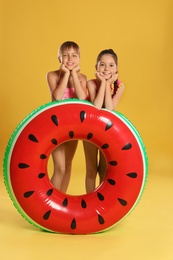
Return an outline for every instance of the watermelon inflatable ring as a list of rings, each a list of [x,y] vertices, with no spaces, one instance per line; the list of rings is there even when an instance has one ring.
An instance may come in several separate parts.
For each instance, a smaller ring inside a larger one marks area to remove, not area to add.
[[[146,152],[140,136],[135,128],[122,114],[104,109],[99,110],[87,101],[82,101],[75,99],[67,99],[69,100],[51,102],[40,107],[34,111],[19,124],[12,135],[7,146],[4,158],[4,181],[8,192],[15,206],[19,212],[28,222],[41,229],[50,232],[72,234],[84,234],[97,233],[108,229],[121,221],[129,214],[139,201],[146,182],[148,168]],[[64,194],[58,190],[52,185],[48,176],[47,167],[49,157],[54,148],[64,142],[77,139],[87,141],[96,145],[102,152],[106,158],[107,166],[107,171],[105,179],[102,184],[89,194],[75,195]]]

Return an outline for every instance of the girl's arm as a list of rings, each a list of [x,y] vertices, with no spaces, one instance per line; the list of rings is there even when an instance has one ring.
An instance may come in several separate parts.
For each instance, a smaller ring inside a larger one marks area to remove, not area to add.
[[[113,110],[115,110],[118,104],[122,94],[125,88],[124,84],[122,83],[121,82],[117,90],[117,91],[112,100],[113,100]]]
[[[69,70],[63,68],[63,64],[61,67],[61,70],[57,71],[49,72],[47,75],[47,79],[50,90],[52,96],[52,100],[62,100],[62,98],[64,94],[66,87],[67,87],[70,74]],[[61,72],[62,70],[62,75],[60,78],[60,74]]]
[[[121,82],[118,88],[116,93],[112,99],[112,94],[110,88],[110,84],[107,80],[106,86],[105,97],[105,105],[104,103],[105,108],[111,110],[115,110],[117,106],[123,92],[125,87],[124,86]]]
[[[90,98],[90,100],[94,105],[95,106],[99,109],[101,109],[103,105],[105,93],[105,82],[100,82],[100,87],[99,85],[98,91],[95,83],[93,80],[91,80],[87,82],[88,90]]]
[[[124,85],[121,83],[120,83],[115,95],[114,95],[112,99],[111,87],[110,89],[111,84],[114,84],[115,80],[116,82],[118,78],[118,72],[116,72],[111,78],[106,81],[106,87],[105,96],[105,100],[104,107],[109,110],[115,110],[117,106],[121,96],[124,90]]]
[[[103,107],[105,95],[106,82],[104,78],[101,76],[99,72],[97,72],[95,73],[96,77],[98,83],[99,81],[99,85],[98,89],[94,80],[92,80],[88,81],[88,89],[90,97],[90,101],[99,109],[101,109]]]
[[[78,73],[80,69],[79,67],[75,67],[71,72],[71,75],[73,79],[73,82],[77,98],[81,100],[82,100],[86,99],[87,95],[87,88],[86,84],[87,80],[86,76],[82,74],[78,74]]]

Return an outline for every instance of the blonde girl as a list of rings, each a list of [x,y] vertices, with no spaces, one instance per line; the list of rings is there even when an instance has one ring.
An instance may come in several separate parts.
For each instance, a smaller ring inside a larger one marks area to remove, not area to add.
[[[77,98],[82,100],[86,99],[87,95],[87,90],[86,85],[87,79],[85,75],[80,73],[80,68],[79,64],[80,60],[80,53],[79,46],[75,42],[71,41],[67,41],[62,44],[59,49],[58,57],[60,64],[59,70],[52,71],[47,74],[47,79],[50,90],[52,101],[57,100],[62,100],[68,98]],[[72,162],[77,146],[78,140],[66,142],[55,148],[52,153],[53,161],[54,168],[53,173],[51,180],[52,183],[56,188],[65,193],[67,190],[70,179]]]

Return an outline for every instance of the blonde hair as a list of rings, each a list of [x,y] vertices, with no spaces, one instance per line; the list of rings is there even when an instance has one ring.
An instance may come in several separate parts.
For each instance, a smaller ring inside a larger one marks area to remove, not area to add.
[[[58,58],[61,56],[64,51],[64,50],[72,48],[75,50],[76,50],[76,51],[80,57],[80,49],[77,43],[76,43],[72,41],[67,41],[63,43],[60,47],[58,51]]]

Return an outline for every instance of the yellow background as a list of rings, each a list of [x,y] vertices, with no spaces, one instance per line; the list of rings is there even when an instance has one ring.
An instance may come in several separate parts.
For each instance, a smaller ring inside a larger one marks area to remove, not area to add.
[[[149,174],[155,183],[159,175],[164,175],[172,183],[173,160],[172,156],[173,138],[173,115],[173,74],[172,70],[173,52],[173,0],[147,0],[143,1],[137,0],[126,0],[122,1],[108,0],[83,1],[75,0],[62,1],[54,0],[32,0],[28,1],[18,0],[0,0],[1,29],[0,78],[0,144],[0,153],[2,159],[8,141],[13,131],[23,118],[39,106],[50,101],[50,97],[46,79],[47,71],[58,69],[57,50],[61,43],[67,40],[73,40],[79,44],[81,51],[81,70],[90,80],[94,75],[94,67],[97,54],[103,49],[112,47],[119,57],[119,77],[124,83],[126,88],[117,110],[124,114],[138,130],[143,140],[147,150],[149,161]],[[173,259],[155,257],[152,258],[145,254],[145,258],[138,257],[132,259]],[[115,259],[116,251],[114,253],[108,259]],[[129,259],[133,255],[128,256],[120,259]],[[127,231],[123,230],[123,234],[125,237]],[[88,256],[92,259],[96,259],[96,257]],[[162,191],[162,186],[160,186],[160,194]],[[71,259],[63,258],[63,253],[60,259]]]
[[[167,160],[168,165],[172,151],[173,137],[172,132],[173,127],[172,120],[173,104],[172,100],[173,90],[173,76],[172,69],[173,51],[172,16],[173,4],[172,0],[122,1],[93,1],[89,0],[85,2],[77,0],[69,0],[66,5],[63,1],[40,1],[1,1],[1,72],[1,94],[0,111],[1,125],[0,136],[2,144],[0,148],[4,151],[7,141],[16,125],[34,109],[41,105],[50,101],[49,92],[46,81],[46,73],[51,70],[57,69],[59,65],[57,58],[57,50],[62,42],[68,40],[75,40],[81,47],[81,70],[91,79],[94,75],[94,67],[97,54],[103,49],[112,48],[117,52],[119,59],[119,77],[124,82],[126,89],[117,110],[121,112],[136,126],[142,137],[148,152],[149,159]]]

